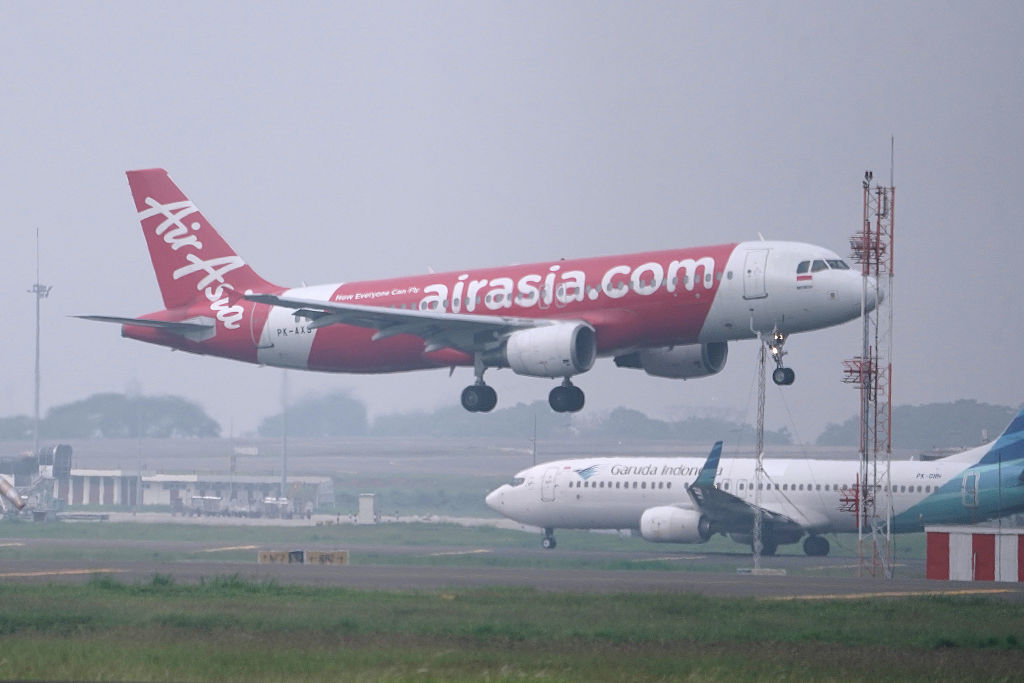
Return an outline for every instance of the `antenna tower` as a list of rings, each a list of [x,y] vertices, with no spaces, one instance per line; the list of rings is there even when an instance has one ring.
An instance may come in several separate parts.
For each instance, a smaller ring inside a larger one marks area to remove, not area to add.
[[[855,488],[843,498],[844,508],[856,514],[858,535],[859,575],[892,578],[894,557],[891,530],[893,511],[890,477],[892,446],[891,413],[892,383],[892,365],[894,205],[895,186],[883,187],[873,183],[873,172],[866,171],[863,183],[863,212],[862,229],[850,237],[851,259],[862,266],[863,283],[862,300],[862,354],[844,362],[844,382],[858,386],[860,393],[860,432],[859,439],[860,469]],[[876,306],[868,310],[872,301]]]

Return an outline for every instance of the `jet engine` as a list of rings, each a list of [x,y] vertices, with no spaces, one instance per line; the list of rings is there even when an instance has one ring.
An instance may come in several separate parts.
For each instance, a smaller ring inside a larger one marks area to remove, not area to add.
[[[673,506],[660,506],[646,509],[641,516],[640,525],[640,533],[645,540],[653,542],[697,543],[707,541],[712,535],[710,521],[698,510]]]
[[[708,376],[720,372],[726,364],[728,353],[727,342],[714,342],[712,343],[647,349],[615,357],[615,362],[618,367],[643,369],[646,373],[653,376],[676,379],[687,379]]]
[[[596,337],[594,329],[585,323],[560,323],[516,331],[509,336],[497,359],[484,357],[488,364],[508,366],[517,374],[539,377],[566,377],[584,372],[591,368],[596,358]]]
[[[20,495],[15,487],[2,477],[0,477],[0,494],[14,505],[18,510],[22,510],[26,506]]]

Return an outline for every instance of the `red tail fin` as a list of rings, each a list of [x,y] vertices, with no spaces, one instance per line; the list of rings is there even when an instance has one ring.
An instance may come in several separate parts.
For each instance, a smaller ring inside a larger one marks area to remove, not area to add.
[[[233,303],[248,290],[263,292],[278,289],[258,276],[229,246],[194,205],[174,183],[163,169],[127,171],[128,179],[166,309],[178,308],[199,300],[214,302],[227,300]]]

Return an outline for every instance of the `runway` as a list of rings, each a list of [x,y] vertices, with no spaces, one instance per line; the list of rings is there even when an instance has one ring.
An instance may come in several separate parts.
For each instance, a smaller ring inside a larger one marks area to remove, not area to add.
[[[869,577],[817,576],[813,573],[849,569],[850,558],[810,558],[795,556],[770,558],[770,568],[789,571],[781,575],[753,575],[742,571],[750,568],[750,557],[742,554],[707,553],[637,554],[634,569],[561,568],[512,566],[550,557],[553,551],[494,548],[425,548],[421,546],[356,546],[349,548],[354,563],[344,566],[256,563],[258,545],[226,547],[218,543],[186,542],[159,545],[160,550],[210,554],[210,560],[103,560],[103,547],[134,548],[148,553],[158,547],[149,541],[78,541],[71,539],[11,539],[3,543],[18,543],[23,555],[40,555],[43,559],[7,559],[0,563],[0,582],[63,583],[84,583],[96,576],[107,576],[121,583],[148,583],[157,573],[180,583],[195,583],[225,576],[260,582],[273,581],[279,584],[393,591],[452,591],[492,587],[519,587],[530,591],[602,594],[641,592],[691,593],[708,596],[772,599],[848,599],[933,594],[963,594],[990,595],[1017,601],[1024,600],[1024,585],[986,582],[939,582],[908,575],[920,569],[902,568],[908,576],[885,580]],[[606,554],[599,551],[570,551],[562,554],[568,559],[598,561]],[[643,569],[643,564],[670,560],[686,564],[683,570]],[[458,566],[460,556],[487,555],[488,566]],[[251,561],[217,561],[217,553],[251,553]],[[360,555],[384,556],[397,563],[360,564]],[[89,559],[74,559],[75,551],[90,548]],[[67,556],[72,559],[47,559],[55,555]]]

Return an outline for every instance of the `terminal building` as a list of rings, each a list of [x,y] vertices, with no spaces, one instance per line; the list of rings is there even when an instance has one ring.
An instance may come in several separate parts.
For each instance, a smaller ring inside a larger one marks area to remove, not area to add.
[[[31,510],[58,510],[70,507],[117,508],[153,508],[177,513],[239,515],[302,514],[335,509],[333,479],[321,476],[288,476],[284,493],[280,476],[239,475],[234,473],[210,474],[142,473],[118,469],[92,469],[72,468],[70,446],[57,446],[40,450],[38,457],[30,455],[0,460],[0,476],[13,486]]]

